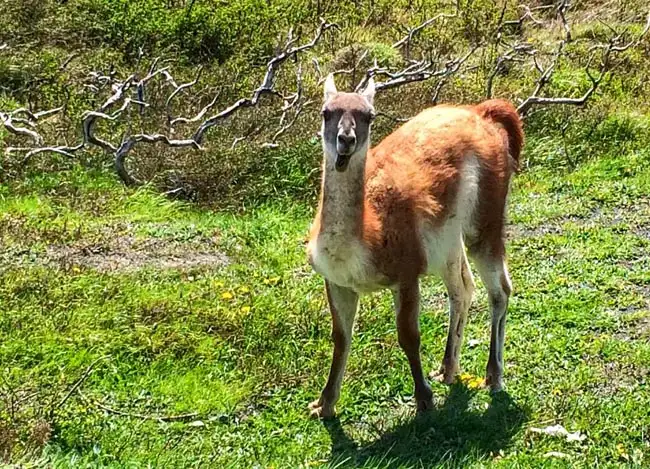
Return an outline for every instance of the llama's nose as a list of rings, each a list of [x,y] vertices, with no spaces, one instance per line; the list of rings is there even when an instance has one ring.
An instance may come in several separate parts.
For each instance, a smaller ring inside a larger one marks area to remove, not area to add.
[[[349,134],[339,133],[337,139],[337,147],[341,153],[350,153],[353,151],[356,144],[356,136],[353,134]]]

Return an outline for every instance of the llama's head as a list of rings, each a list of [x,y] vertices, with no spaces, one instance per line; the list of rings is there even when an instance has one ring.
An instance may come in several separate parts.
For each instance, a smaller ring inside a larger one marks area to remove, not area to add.
[[[349,93],[337,92],[332,74],[327,77],[324,89],[324,103],[322,111],[323,120],[322,131],[323,145],[326,157],[333,159],[336,170],[341,172],[346,170],[352,158],[364,159],[369,146],[370,127],[375,115],[373,100],[375,92],[374,80],[370,79],[364,91],[360,93]]]

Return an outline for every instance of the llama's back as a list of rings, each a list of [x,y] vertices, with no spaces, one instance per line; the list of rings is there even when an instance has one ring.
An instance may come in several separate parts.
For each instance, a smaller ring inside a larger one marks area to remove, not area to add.
[[[507,102],[490,100],[473,107],[437,106],[423,111],[383,140],[373,151],[370,159],[369,177],[382,187],[391,186],[400,193],[427,222],[434,229],[448,229],[450,225],[460,226],[469,250],[497,253],[502,250],[502,241],[505,207],[510,177],[517,167],[523,139],[520,120],[513,107]]]

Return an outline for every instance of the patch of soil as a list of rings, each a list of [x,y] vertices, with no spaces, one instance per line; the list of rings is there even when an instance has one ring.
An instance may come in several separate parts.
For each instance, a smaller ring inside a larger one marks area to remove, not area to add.
[[[144,240],[139,240],[132,236],[117,236],[107,241],[82,245],[53,245],[48,247],[46,251],[46,263],[54,264],[66,269],[76,266],[93,269],[101,272],[132,271],[145,268],[166,269],[188,269],[198,267],[221,267],[229,264],[229,258],[222,252],[216,249],[216,243],[208,238],[195,238],[188,242],[182,242],[160,238],[151,238]]]
[[[623,327],[614,334],[616,338],[623,341],[650,340],[650,312],[641,315],[630,321]]]
[[[562,232],[561,224],[555,224],[542,225],[531,228],[518,224],[508,225],[506,228],[506,239],[509,240],[523,238],[538,237],[550,234],[558,234]]]
[[[608,226],[622,224],[628,226],[626,231],[642,238],[650,239],[650,200],[640,199],[629,205],[620,205],[607,210],[596,208],[587,216],[581,217],[573,215],[554,218],[544,224],[532,227],[527,227],[521,224],[508,225],[506,229],[507,239],[544,236],[550,234],[560,234],[564,229],[563,225],[567,223],[573,223],[581,227],[589,228],[601,226]]]
[[[622,341],[650,340],[650,285],[634,285],[633,288],[643,300],[641,304],[637,304],[619,307],[618,309],[611,310],[610,313],[622,320],[624,325],[614,334],[615,338]]]
[[[607,397],[615,395],[620,392],[628,392],[636,390],[642,385],[647,382],[650,377],[650,369],[646,367],[630,364],[625,364],[617,362],[610,362],[600,365],[604,379],[597,390],[597,394]]]

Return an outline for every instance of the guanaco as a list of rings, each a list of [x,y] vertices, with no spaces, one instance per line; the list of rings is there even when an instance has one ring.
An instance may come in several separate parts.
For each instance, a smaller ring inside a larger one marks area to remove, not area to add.
[[[437,273],[442,279],[448,293],[450,316],[446,347],[438,377],[445,383],[451,384],[459,372],[459,353],[474,286],[466,254],[471,258],[488,292],[491,315],[491,338],[485,383],[495,392],[503,387],[503,357],[506,311],[512,288],[505,260],[504,219],[510,180],[518,166],[524,139],[522,123],[516,110],[508,101],[489,100],[474,106],[439,105],[423,110],[370,150],[370,131],[375,112],[374,105],[375,85],[371,78],[364,91],[357,93],[338,92],[331,74],[325,81],[322,114],[322,144],[324,156],[320,204],[312,226],[307,250],[310,264],[324,279],[332,319],[333,357],[327,382],[319,398],[309,405],[312,416],[326,418],[334,416],[351,342],[352,331],[360,294],[388,288],[394,296],[399,344],[406,354],[413,378],[418,412],[432,407],[432,390],[423,373],[420,356],[419,307],[419,277]]]

